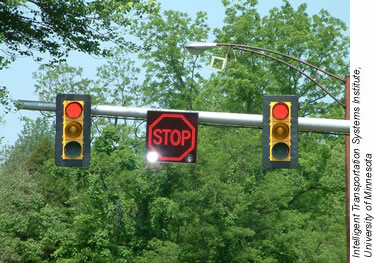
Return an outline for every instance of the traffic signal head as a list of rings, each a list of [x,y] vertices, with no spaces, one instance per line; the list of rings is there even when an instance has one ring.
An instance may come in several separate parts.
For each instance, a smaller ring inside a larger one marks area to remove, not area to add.
[[[298,96],[284,95],[282,96],[264,96],[263,109],[263,166],[266,168],[296,168],[298,163]]]
[[[89,95],[65,94],[58,94],[56,98],[56,132],[55,143],[56,151],[55,158],[57,167],[58,166],[79,167],[88,166],[90,162],[90,131],[91,127],[90,123],[91,107],[91,100]]]

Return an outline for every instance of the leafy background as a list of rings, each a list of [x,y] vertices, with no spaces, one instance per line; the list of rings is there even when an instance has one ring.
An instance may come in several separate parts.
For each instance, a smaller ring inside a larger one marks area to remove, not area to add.
[[[307,262],[346,262],[344,149],[343,135],[302,132],[299,136],[299,167],[293,170],[277,169],[264,169],[261,164],[261,130],[241,127],[199,125],[197,165],[144,164],[144,121],[93,117],[91,163],[90,168],[64,168],[54,166],[54,115],[46,115],[40,118],[24,120],[23,131],[14,145],[2,147],[0,178],[0,262]],[[225,56],[228,49],[218,48],[198,57],[191,56],[183,47],[186,42],[207,38],[210,32],[206,13],[200,12],[193,17],[178,11],[163,11],[159,8],[144,8],[141,4],[131,9],[143,19],[135,19],[129,24],[122,25],[141,48],[125,43],[106,52],[107,62],[97,69],[97,79],[88,79],[82,75],[83,69],[73,67],[63,61],[48,61],[34,75],[36,92],[42,90],[47,101],[54,101],[55,95],[62,92],[89,93],[94,104],[153,107],[262,114],[262,96],[269,94],[294,94],[300,97],[299,116],[344,119],[344,109],[327,97],[325,93],[295,71],[262,57],[243,52],[232,51],[226,72],[205,76],[202,72],[211,55]],[[258,1],[225,1],[224,27],[213,29],[215,42],[243,43],[275,50],[300,58],[342,77],[348,72],[349,40],[345,34],[346,24],[322,10],[318,15],[308,16],[305,3],[295,8],[286,0],[281,7],[271,9],[267,15],[261,16],[256,9]],[[344,103],[344,84],[318,73],[318,80]],[[119,16],[121,7],[109,5],[97,14],[104,21],[118,22],[127,17]],[[7,1],[17,9],[28,1]],[[135,54],[141,62],[141,69],[132,59]],[[313,69],[303,68],[309,74],[316,75]],[[6,103],[10,101],[5,92],[2,97]],[[116,2],[102,1],[102,5]]]

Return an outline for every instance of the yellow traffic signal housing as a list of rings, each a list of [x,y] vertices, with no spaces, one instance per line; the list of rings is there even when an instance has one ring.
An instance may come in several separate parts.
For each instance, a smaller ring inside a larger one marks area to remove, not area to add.
[[[90,126],[91,104],[89,95],[67,94],[58,94],[56,98],[56,157],[55,155],[56,165],[61,166],[77,167],[84,166],[88,166],[90,161]]]
[[[83,156],[84,138],[83,132],[84,122],[84,101],[73,101],[65,100],[63,103],[64,110],[63,113],[63,134],[62,145],[63,143],[62,159],[67,160],[83,160]]]
[[[270,119],[269,126],[270,124],[269,149],[269,161],[290,161],[291,159],[290,153],[291,145],[291,102],[280,102],[276,101],[274,102],[270,102],[269,106],[270,108]]]
[[[264,96],[263,111],[263,166],[266,168],[296,168],[298,163],[298,100],[297,96],[285,95],[278,96]]]

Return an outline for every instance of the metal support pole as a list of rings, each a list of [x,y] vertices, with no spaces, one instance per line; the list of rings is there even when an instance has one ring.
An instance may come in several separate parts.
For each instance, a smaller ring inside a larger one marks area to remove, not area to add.
[[[349,263],[350,261],[350,137],[349,132],[345,137],[345,174],[346,196],[346,228],[347,248],[347,262]],[[345,119],[349,121],[350,119],[350,75],[345,76]]]
[[[207,123],[227,125],[236,125],[262,128],[263,122],[263,116],[254,114],[229,113],[221,112],[213,112],[199,111],[199,123]],[[349,134],[350,130],[349,121],[345,120],[314,118],[307,118],[299,117],[298,121],[299,129],[303,131],[322,132]],[[183,112],[190,112],[192,111],[187,111],[168,109],[152,109],[132,107],[125,107],[102,105],[99,105],[91,107],[91,115],[131,118],[140,119],[146,119],[148,110],[170,111]],[[55,111],[56,107],[55,103],[47,102],[31,101],[19,100],[16,104],[19,109],[27,110],[46,111]]]

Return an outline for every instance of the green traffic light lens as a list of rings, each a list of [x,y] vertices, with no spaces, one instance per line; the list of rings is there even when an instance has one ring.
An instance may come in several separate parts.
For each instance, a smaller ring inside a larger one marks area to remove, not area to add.
[[[75,158],[80,156],[82,149],[81,145],[77,142],[75,141],[71,141],[65,145],[65,150],[64,148],[66,155],[70,158]]]
[[[289,146],[285,143],[281,142],[276,144],[272,147],[272,154],[275,158],[280,160],[285,159],[289,154],[289,150],[290,152]]]

